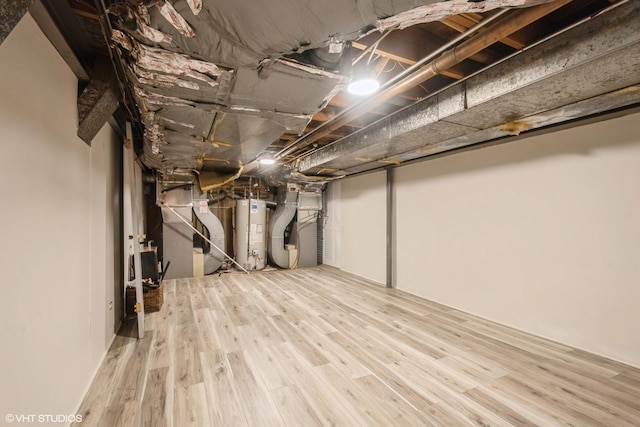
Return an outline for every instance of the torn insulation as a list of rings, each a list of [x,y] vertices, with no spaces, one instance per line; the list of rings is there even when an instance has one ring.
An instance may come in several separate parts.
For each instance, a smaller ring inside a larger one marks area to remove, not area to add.
[[[184,18],[180,15],[169,1],[167,1],[161,6],[159,6],[160,13],[179,33],[188,38],[194,38],[196,34]]]

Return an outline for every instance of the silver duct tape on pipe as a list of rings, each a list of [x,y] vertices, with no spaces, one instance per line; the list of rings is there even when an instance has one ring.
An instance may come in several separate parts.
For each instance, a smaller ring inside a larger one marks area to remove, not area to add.
[[[235,261],[232,257],[227,254],[213,242],[205,236],[192,225],[191,222],[186,219],[170,206],[163,203],[162,206],[167,208],[173,213],[183,222],[191,228],[195,232],[206,241],[210,244],[227,258],[231,260],[235,264],[242,270],[249,275],[249,272],[242,266]]]
[[[278,193],[278,204],[275,212],[270,218],[269,225],[270,235],[268,241],[268,256],[270,262],[282,268],[291,268],[290,262],[289,251],[285,249],[284,240],[285,229],[291,221],[296,213],[298,193],[295,191],[290,191],[285,187],[281,187]]]

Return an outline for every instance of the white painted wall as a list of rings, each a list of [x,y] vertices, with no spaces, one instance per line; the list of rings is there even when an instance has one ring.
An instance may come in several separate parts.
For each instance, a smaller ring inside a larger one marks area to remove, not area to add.
[[[340,236],[341,269],[382,284],[386,283],[386,172],[377,172],[342,180],[340,204],[341,231]]]
[[[396,170],[398,288],[510,326],[640,367],[640,193],[640,114],[629,116],[408,166]]]
[[[90,230],[92,289],[91,326],[92,364],[97,367],[109,346],[120,323],[118,319],[122,304],[120,286],[120,274],[122,261],[115,254],[120,252],[120,234],[119,219],[120,213],[119,194],[121,190],[119,176],[120,148],[122,144],[109,125],[105,125],[92,142],[90,153],[91,158],[90,189],[90,209],[91,232]]]
[[[119,178],[116,173],[120,144],[107,124],[89,147],[76,136],[77,120],[76,104],[77,80],[28,14],[0,46],[0,334],[2,341],[0,352],[0,414],[74,414],[113,337],[116,320],[107,306],[114,298],[117,258],[118,210],[113,203],[119,192]]]

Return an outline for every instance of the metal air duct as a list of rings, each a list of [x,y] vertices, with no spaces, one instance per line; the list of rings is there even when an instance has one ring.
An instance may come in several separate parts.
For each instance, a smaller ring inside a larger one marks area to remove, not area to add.
[[[223,226],[217,216],[213,214],[209,208],[207,198],[194,198],[193,203],[193,210],[196,216],[209,232],[209,239],[215,244],[210,246],[209,251],[204,254],[204,274],[210,274],[216,271],[222,264],[225,257],[223,253],[214,246],[223,249],[225,248],[225,238]]]
[[[278,192],[278,204],[275,212],[270,218],[269,227],[270,233],[268,241],[268,254],[270,262],[282,268],[291,268],[290,262],[289,250],[285,248],[285,230],[293,218],[296,213],[298,195],[297,191],[291,191],[285,187],[281,187]]]
[[[511,135],[640,103],[640,78],[637,71],[640,64],[640,3],[628,2],[550,39],[433,96],[402,110],[309,155],[300,162],[299,171],[309,174],[329,173],[339,175],[361,172]]]

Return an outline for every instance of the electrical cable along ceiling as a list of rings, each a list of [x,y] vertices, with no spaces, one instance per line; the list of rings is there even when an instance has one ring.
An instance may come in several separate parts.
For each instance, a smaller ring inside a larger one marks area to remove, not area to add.
[[[400,1],[380,0],[358,1],[333,0],[301,1],[212,0],[142,1],[131,0],[104,3],[114,57],[120,66],[122,83],[127,87],[144,130],[142,162],[164,174],[193,171],[200,175],[202,190],[214,188],[240,175],[244,167],[266,153],[274,153],[272,145],[285,135],[293,135],[294,139],[305,132],[313,119],[345,88],[352,71],[352,54],[349,44],[371,34],[387,34],[392,30],[439,20],[462,13],[482,13],[504,7],[525,7],[548,3],[540,0],[432,1]]]

